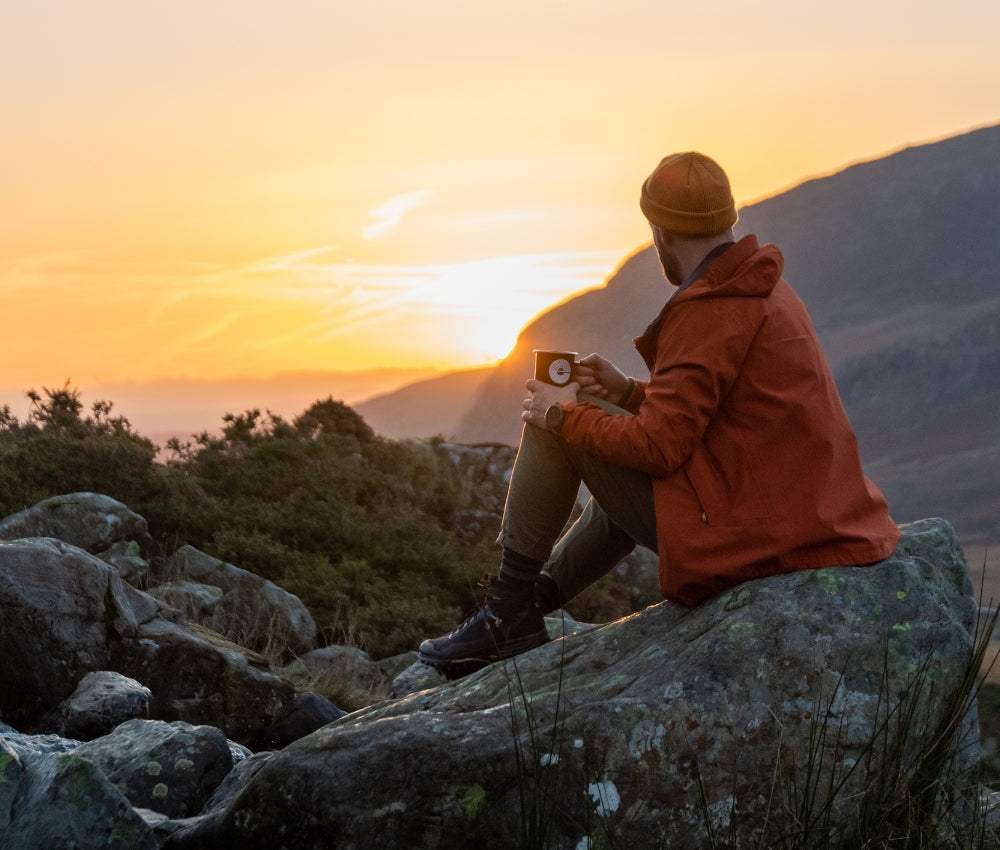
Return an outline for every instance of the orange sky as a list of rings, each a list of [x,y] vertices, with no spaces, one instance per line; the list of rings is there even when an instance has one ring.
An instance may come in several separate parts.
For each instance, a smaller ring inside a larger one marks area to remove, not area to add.
[[[695,148],[713,155],[728,169],[738,201],[750,201],[861,159],[1000,121],[1000,5],[993,1],[850,0],[826,6],[781,0],[721,0],[711,7],[646,0],[285,0],[175,0],[167,5],[118,0],[16,0],[0,7],[0,287],[4,320],[0,359],[0,391],[164,377],[263,376],[295,370],[351,370],[403,364],[444,368],[487,362],[506,353],[520,327],[547,306],[600,281],[648,236],[636,203],[640,182],[664,153]]]

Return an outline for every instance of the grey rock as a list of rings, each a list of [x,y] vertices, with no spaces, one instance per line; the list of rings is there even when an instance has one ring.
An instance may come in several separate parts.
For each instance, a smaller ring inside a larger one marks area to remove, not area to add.
[[[67,738],[88,740],[105,735],[125,720],[147,717],[152,696],[150,690],[135,680],[114,671],[95,671],[84,676],[71,696],[60,705],[58,710],[61,718],[60,733]]]
[[[447,680],[445,676],[434,668],[415,660],[409,667],[402,671],[393,679],[392,686],[393,696],[398,698],[444,684]]]
[[[966,565],[950,525],[930,519],[907,527],[898,552],[880,564],[806,571],[748,582],[690,610],[664,602],[617,622],[560,640],[457,681],[358,711],[273,754],[229,805],[177,830],[166,841],[165,848],[313,848],[334,835],[339,848],[517,846],[533,809],[550,815],[539,823],[550,847],[575,848],[606,841],[625,847],[703,848],[721,834],[734,846],[772,846],[793,823],[789,815],[812,799],[814,815],[825,810],[827,847],[852,848],[864,843],[858,801],[877,817],[879,804],[928,770],[942,734],[949,746],[933,773],[943,796],[966,783],[979,752],[975,704],[960,701],[972,654],[975,607]],[[946,823],[959,830],[970,821],[970,809],[955,808]]]
[[[146,520],[119,502],[107,496],[88,492],[81,492],[51,497],[29,508],[0,520],[0,540],[14,540],[24,538],[49,537],[64,541],[92,553],[105,551],[118,541],[144,541],[149,539]]]
[[[58,725],[58,705],[68,698],[87,673],[108,669],[137,680],[151,691],[150,716],[156,719],[215,725],[236,741],[250,747],[259,746],[267,728],[295,695],[291,684],[272,674],[263,658],[185,620],[182,614],[127,584],[112,567],[72,545],[52,539],[23,539],[0,543],[0,654],[4,661],[5,683],[0,692],[0,716],[26,733],[47,732]]]
[[[154,693],[149,716],[166,721],[178,720],[197,725],[206,724],[219,728],[231,739],[251,749],[259,749],[266,744],[266,730],[295,697],[292,684],[272,673],[266,659],[193,624],[187,629],[163,618],[143,626],[140,640],[119,643],[112,658],[115,668],[142,681]]]
[[[193,619],[249,648],[263,652],[291,650],[296,653],[307,652],[315,646],[317,630],[312,616],[298,597],[259,576],[206,554],[190,546],[183,546],[168,558],[165,567],[166,574],[174,581],[194,582],[219,588],[223,595],[213,604],[208,604],[206,597],[200,595],[190,596],[191,608],[182,607],[187,602],[178,596],[179,606]]]
[[[333,645],[314,650],[301,656],[280,671],[283,676],[296,684],[298,690],[313,690],[321,693],[337,695],[337,700],[352,709],[373,703],[389,696],[390,679],[382,672],[380,664],[372,660],[368,653],[356,648]]]
[[[296,740],[315,731],[325,725],[338,719],[347,713],[319,694],[308,692],[297,694],[284,713],[278,716],[268,730],[266,735],[267,745],[275,749],[279,749]]]
[[[145,584],[150,572],[150,563],[141,556],[139,544],[134,540],[116,542],[106,549],[96,553],[99,558],[116,569],[121,577],[130,584],[140,588]]]
[[[0,736],[6,745],[22,759],[35,755],[47,753],[65,753],[75,751],[83,742],[78,740],[65,738],[55,734],[46,734],[34,735],[18,732],[0,723]]]
[[[76,754],[95,763],[134,806],[151,809],[173,818],[182,818],[198,813],[234,765],[226,737],[220,730],[209,726],[194,726],[181,722],[166,723],[159,721],[131,720],[120,725],[110,734],[81,745]]]
[[[169,819],[159,813],[144,809],[137,809],[146,822],[151,826],[161,846],[165,844],[169,836],[176,832],[194,829],[198,824],[209,820],[211,813],[226,808],[241,791],[248,785],[252,778],[267,762],[274,753],[270,751],[261,751],[252,755],[236,764],[205,805],[201,814],[192,817],[180,819]],[[328,838],[322,846],[332,846],[332,841]],[[225,845],[219,844],[220,850]]]
[[[20,757],[10,744],[2,737],[0,737],[0,837],[4,833],[10,822],[12,806],[20,783],[24,773],[24,766]]]
[[[56,848],[74,848],[78,850],[155,850],[158,846],[151,829],[133,809],[128,801],[95,764],[73,753],[47,753],[29,758],[19,786],[10,824],[0,837],[0,850],[52,850]]]
[[[215,615],[216,607],[223,598],[223,592],[221,588],[214,585],[191,581],[171,581],[149,588],[148,593],[155,598],[183,612],[191,619],[210,627]]]
[[[383,675],[389,680],[393,679],[417,661],[418,657],[417,651],[411,650],[400,654],[381,659],[376,662],[379,669]]]
[[[159,616],[160,604],[127,585],[111,567],[79,548],[56,539],[38,538],[0,542],[0,607],[5,613],[0,625],[0,655],[4,660],[6,683],[0,694],[0,715],[26,732],[41,731],[25,727],[23,721],[34,719],[55,708],[74,691],[80,679],[88,672],[110,668],[109,649],[116,641],[139,639],[141,626]]]
[[[455,511],[452,522],[456,529],[470,537],[497,530],[505,502],[511,473],[517,449],[500,443],[482,443],[471,445],[452,443],[440,443],[436,449],[445,455],[456,468],[466,496],[466,504]]]
[[[203,813],[221,809],[230,804],[235,797],[249,782],[254,775],[260,770],[273,754],[273,751],[262,751],[253,754],[237,763],[215,790],[202,809]]]

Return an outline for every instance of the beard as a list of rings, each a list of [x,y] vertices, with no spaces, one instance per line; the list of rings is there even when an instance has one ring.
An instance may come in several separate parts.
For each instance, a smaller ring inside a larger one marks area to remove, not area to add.
[[[654,244],[658,254],[663,272],[667,280],[673,285],[679,287],[683,282],[684,278],[679,259],[674,251],[667,245],[667,238],[663,232],[657,228],[653,228]]]
[[[683,273],[677,256],[672,252],[665,252],[660,254],[660,260],[664,275],[669,282],[676,287],[680,287],[683,282]]]

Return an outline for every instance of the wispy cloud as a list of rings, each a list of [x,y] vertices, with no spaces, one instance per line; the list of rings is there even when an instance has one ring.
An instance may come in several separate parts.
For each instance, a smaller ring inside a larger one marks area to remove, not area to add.
[[[382,236],[399,224],[403,215],[414,209],[428,204],[435,193],[434,190],[421,190],[396,196],[368,212],[374,222],[362,228],[362,234],[365,239],[374,239]]]
[[[326,247],[269,257],[231,268],[196,264],[161,272],[139,265],[60,255],[0,269],[0,289],[6,292],[5,362],[0,364],[0,386],[21,387],[63,381],[67,374],[83,382],[184,375],[209,376],[257,375],[316,368],[358,369],[405,364],[464,366],[491,360],[511,348],[521,327],[539,312],[571,294],[600,284],[622,256],[616,251],[514,255],[452,264],[386,265],[336,262],[337,249]]]

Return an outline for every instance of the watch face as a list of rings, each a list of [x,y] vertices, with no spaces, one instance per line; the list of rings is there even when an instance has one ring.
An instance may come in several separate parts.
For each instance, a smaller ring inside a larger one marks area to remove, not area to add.
[[[553,384],[560,386],[569,383],[571,377],[572,365],[567,359],[560,358],[554,360],[549,367],[549,377]]]

